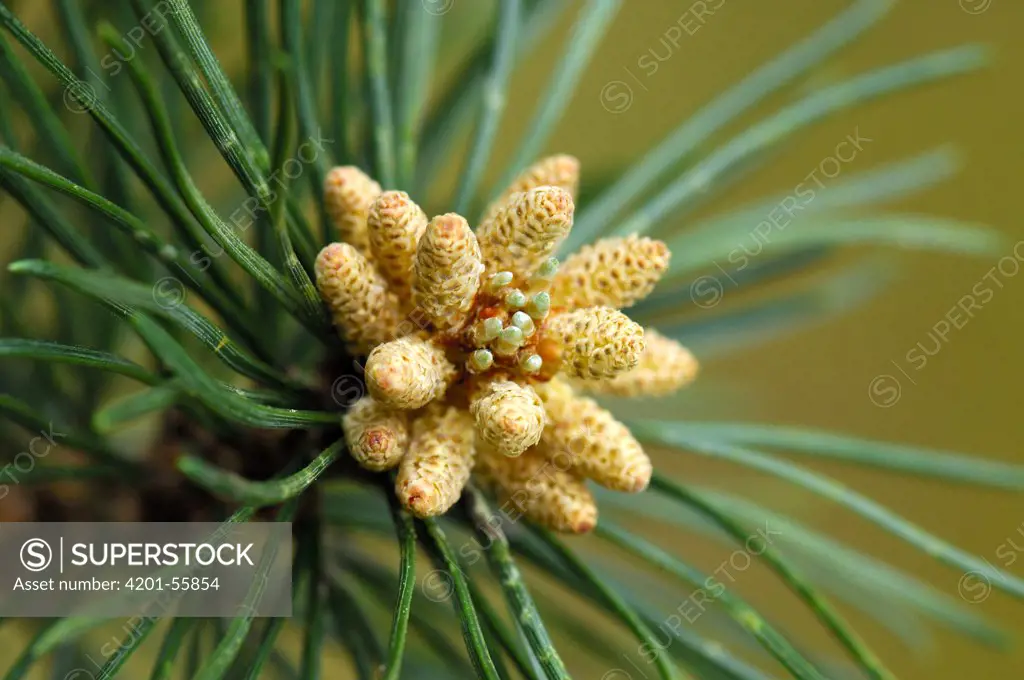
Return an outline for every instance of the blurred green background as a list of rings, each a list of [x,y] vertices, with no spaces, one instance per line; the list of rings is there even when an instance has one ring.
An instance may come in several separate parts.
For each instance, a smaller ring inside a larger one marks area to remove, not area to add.
[[[1017,339],[1024,328],[1024,275],[1000,278],[1005,285],[964,326],[951,331],[941,350],[907,378],[906,354],[919,342],[931,347],[933,326],[996,265],[997,259],[965,259],[929,254],[899,254],[897,282],[886,293],[846,315],[774,341],[706,362],[701,385],[727,385],[727,399],[714,392],[679,418],[744,419],[828,428],[870,438],[916,443],[1021,463],[1024,421],[1017,415],[1024,364]],[[801,91],[929,50],[978,41],[994,47],[995,63],[987,71],[889,97],[843,113],[798,135],[764,165],[701,210],[701,215],[725,210],[762,196],[788,192],[855,130],[872,141],[842,171],[859,172],[951,142],[961,152],[964,169],[953,180],[894,205],[896,209],[958,218],[997,226],[1011,245],[1024,238],[1018,197],[1024,147],[1024,41],[1024,5],[1018,0],[902,0],[885,20],[795,88],[779,94],[720,136],[720,140],[784,104]],[[628,0],[584,77],[550,151],[572,153],[582,160],[584,178],[605,176],[625,166],[716,95],[850,4],[840,0],[725,0],[692,34],[684,33],[671,48],[661,40],[670,27],[692,12],[692,1]],[[843,466],[809,463],[956,544],[1024,577],[1024,552],[1005,549],[1008,538],[1024,548],[1024,502],[1012,495]],[[711,465],[679,453],[660,452],[655,463],[666,471],[751,496],[918,574],[955,598],[960,575],[830,504],[771,479],[726,465]],[[889,632],[856,613],[844,611],[891,668],[904,679],[1009,678],[1024,676],[1024,651],[995,652],[936,628],[934,642],[911,652]],[[568,34],[578,1],[573,0],[555,32],[534,50],[516,76],[493,168],[509,157]],[[776,614],[812,647],[843,656],[821,629],[772,578],[753,568],[737,587],[755,603]],[[471,46],[474,27],[489,19],[492,2],[453,0],[444,44],[463,54]],[[242,29],[238,2],[218,1],[215,46],[237,73]],[[1024,606],[995,593],[973,607],[1012,630],[1024,630]],[[695,563],[711,570],[722,561],[722,548],[699,540],[674,549],[695,553]],[[869,388],[882,375],[900,381],[899,399],[880,408],[870,399]],[[19,3],[27,25],[48,36],[47,2]],[[625,82],[632,92],[624,111],[608,111],[608,83]],[[600,678],[608,665],[576,658],[565,648],[571,667],[587,670],[576,677]],[[8,627],[0,635],[0,646],[18,644]],[[0,223],[21,218],[4,205]],[[635,644],[621,637],[624,653],[635,654]],[[651,49],[663,59],[652,73]],[[686,598],[682,593],[665,593],[666,600]],[[676,537],[662,536],[660,543],[672,546]],[[454,62],[441,63],[450,75]],[[230,177],[217,166],[220,181]],[[726,288],[723,305],[733,302]]]

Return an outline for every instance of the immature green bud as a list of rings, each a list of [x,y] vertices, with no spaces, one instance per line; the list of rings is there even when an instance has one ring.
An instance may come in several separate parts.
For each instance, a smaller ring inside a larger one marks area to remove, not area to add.
[[[541,265],[531,278],[531,290],[539,290],[548,288],[558,272],[559,266],[558,258],[550,257]]]
[[[506,305],[510,308],[515,309],[525,307],[528,301],[525,294],[521,291],[517,289],[513,289],[507,293],[505,299]]]
[[[514,313],[511,320],[512,324],[522,330],[524,336],[529,337],[534,333],[536,328],[532,318],[527,313],[520,311]]]
[[[507,271],[504,271],[493,274],[488,281],[488,285],[490,292],[495,293],[505,286],[510,285],[514,278],[513,272]]]
[[[525,335],[522,329],[516,326],[511,326],[501,331],[499,337],[501,342],[517,347],[523,344],[525,337]]]
[[[526,373],[531,374],[539,372],[543,365],[543,358],[536,354],[529,354],[522,357],[519,362],[519,367]]]
[[[515,326],[509,326],[502,331],[493,346],[495,353],[504,356],[510,356],[515,354],[525,341],[523,330]]]
[[[483,349],[474,351],[470,356],[468,367],[471,372],[478,373],[485,371],[491,367],[494,361],[493,355],[489,350]]]
[[[537,278],[550,279],[555,276],[559,268],[559,259],[552,257],[546,260],[544,264],[540,267],[535,275]]]
[[[543,291],[533,295],[526,307],[527,313],[533,318],[539,320],[546,317],[551,307],[551,298],[549,292]]]
[[[483,342],[488,342],[498,337],[503,329],[503,324],[500,318],[494,317],[484,319],[482,326],[483,327],[482,338],[481,338]]]

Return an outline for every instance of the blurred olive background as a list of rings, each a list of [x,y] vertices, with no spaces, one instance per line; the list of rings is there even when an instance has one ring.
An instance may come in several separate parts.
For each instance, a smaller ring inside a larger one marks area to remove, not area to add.
[[[701,378],[742,385],[740,403],[703,408],[697,417],[752,420],[822,427],[878,439],[912,442],[1021,463],[1024,423],[1019,414],[1024,357],[1018,340],[1024,327],[1024,275],[1009,279],[961,330],[952,330],[944,347],[915,373],[903,358],[919,342],[930,349],[932,328],[998,261],[906,253],[899,257],[900,280],[884,295],[838,319],[706,365]],[[798,87],[811,87],[937,48],[979,41],[994,47],[994,65],[983,72],[902,93],[846,111],[796,136],[780,153],[702,212],[721,211],[761,196],[790,192],[854,129],[873,140],[842,172],[859,172],[951,141],[963,155],[964,168],[954,179],[893,206],[895,210],[948,216],[993,225],[1013,244],[1024,238],[1018,197],[1024,157],[1024,96],[1019,86],[1024,70],[1024,4],[1008,1],[904,0],[877,26]],[[692,35],[684,33],[674,53],[650,76],[637,63],[652,48],[663,59],[667,51],[661,37],[691,7],[691,2],[628,2],[581,86],[559,134],[557,148],[580,156],[586,174],[625,165],[721,91],[850,4],[837,0],[728,0]],[[1007,538],[1024,547],[1024,504],[1019,496],[837,465],[813,465],[949,540],[1019,575],[1024,574],[1024,553],[1007,565]],[[915,572],[955,598],[960,575],[836,507],[777,481],[731,467],[711,465],[666,452],[655,463],[675,473],[751,494],[869,552]],[[910,653],[887,632],[849,612],[881,657],[901,678],[1007,678],[1024,676],[1024,653],[1018,647],[1000,655],[936,628],[936,644]],[[545,84],[541,64],[561,47],[549,43],[517,82],[510,118],[522,126],[531,99]],[[1024,608],[1009,597],[995,595],[973,606],[1018,633],[1024,628]],[[741,584],[743,592],[772,611],[800,608],[768,579]],[[615,116],[600,105],[601,88],[614,79],[632,86],[632,106]],[[881,374],[901,380],[900,399],[886,409],[869,399],[869,385]],[[793,91],[775,97],[736,129],[790,101]],[[830,644],[808,619],[804,633]],[[712,551],[703,565],[714,569],[723,556]],[[911,383],[892,363],[910,372]]]
[[[994,459],[1021,462],[1024,422],[1018,415],[1024,362],[1018,335],[1024,330],[1024,275],[999,278],[1005,285],[960,329],[953,328],[940,352],[907,379],[892,362],[909,371],[904,357],[919,341],[930,347],[932,328],[999,260],[906,253],[896,259],[899,279],[886,293],[842,317],[705,364],[702,381],[730,385],[729,400],[713,399],[679,418],[742,419],[819,427],[868,437],[963,451]],[[795,87],[778,94],[719,137],[720,141],[809,88],[930,50],[978,41],[994,47],[994,65],[985,71],[892,96],[844,112],[796,136],[766,164],[702,209],[701,215],[728,209],[762,196],[790,191],[854,130],[872,140],[842,171],[853,174],[951,142],[962,153],[963,170],[952,180],[891,206],[896,210],[940,215],[993,225],[1013,244],[1024,238],[1019,199],[1024,155],[1024,40],[1024,3],[1010,0],[902,0],[883,22]],[[726,0],[692,35],[683,33],[676,47],[661,41],[667,30],[691,10],[692,1],[626,0],[607,38],[602,43],[549,150],[578,155],[586,177],[605,176],[625,167],[717,94],[845,8],[842,0]],[[1024,578],[1024,552],[1011,564],[997,549],[1009,539],[1024,547],[1024,504],[1019,496],[837,465],[808,463],[964,548]],[[655,463],[673,474],[749,495],[918,575],[955,598],[960,575],[825,501],[737,467],[709,464],[679,453],[659,452]],[[1001,654],[934,627],[934,643],[910,651],[881,626],[843,610],[901,679],[1024,677],[1024,652],[1018,646]],[[573,0],[555,32],[532,52],[516,76],[496,154],[499,161],[508,159],[560,52],[579,2]],[[772,578],[753,569],[737,587],[756,604],[780,616],[807,644],[839,659],[843,654]],[[444,44],[463,54],[470,48],[475,28],[488,20],[493,2],[453,0]],[[223,2],[224,10],[210,11],[218,51],[237,73],[242,26],[237,2]],[[1024,629],[1024,605],[995,593],[974,608],[1013,631]],[[701,566],[712,570],[727,552],[703,541],[684,545],[667,534],[658,541],[692,555]],[[899,400],[883,409],[869,399],[869,385],[881,374],[900,380]],[[613,80],[631,86],[630,106],[614,114],[602,103],[602,91]],[[578,658],[561,643],[579,677],[600,678],[608,666]],[[44,3],[20,3],[34,29],[47,34]],[[636,643],[620,637],[624,652],[635,657]],[[683,589],[665,594],[666,602],[686,598]],[[652,48],[663,59],[652,74],[650,65]],[[455,62],[447,59],[440,67],[450,76]],[[723,305],[733,302],[727,288]]]

